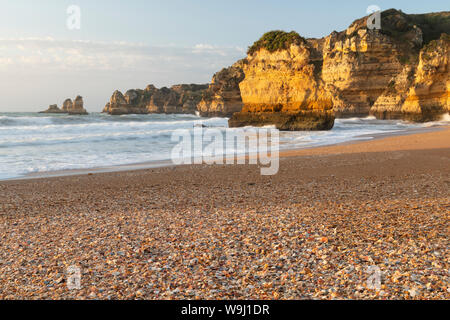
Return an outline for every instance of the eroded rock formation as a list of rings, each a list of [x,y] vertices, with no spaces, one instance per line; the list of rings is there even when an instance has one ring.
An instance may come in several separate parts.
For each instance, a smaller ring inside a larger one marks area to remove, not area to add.
[[[382,30],[368,30],[367,25],[367,17],[357,20],[344,32],[334,32],[323,39],[304,39],[294,32],[288,33],[278,31],[267,33],[249,49],[247,58],[242,65],[244,80],[239,84],[243,105],[242,112],[234,115],[230,121],[230,126],[254,124],[261,118],[261,125],[267,125],[273,117],[273,124],[285,129],[285,116],[278,113],[289,114],[289,121],[295,121],[299,127],[303,115],[310,128],[311,117],[306,115],[314,114],[319,120],[321,114],[325,117],[317,123],[317,129],[322,129],[329,116],[329,110],[333,110],[336,116],[341,117],[365,116],[373,114],[380,118],[404,118],[416,121],[432,120],[449,110],[449,48],[450,12],[416,15],[408,15],[396,10],[392,9],[382,13]]]
[[[231,116],[230,126],[274,124],[282,130],[329,129],[334,125],[334,117],[363,117],[371,114],[383,119],[400,118],[421,121],[433,120],[449,110],[449,50],[450,12],[409,15],[394,9],[381,12],[381,30],[368,30],[366,17],[357,20],[341,33],[335,31],[328,36],[320,39],[305,39],[294,32],[275,31],[267,33],[250,47],[246,58],[215,74],[210,85],[182,85],[159,89],[151,85],[143,90],[129,90],[124,95],[117,90],[103,111],[111,114],[182,113],[194,113],[198,110],[202,116]]]
[[[65,112],[59,108],[55,103],[54,105],[50,105],[47,110],[39,112],[40,113],[67,113]]]
[[[84,108],[84,104],[83,99],[81,96],[77,96],[73,102],[71,108],[68,102],[68,100],[66,100],[68,106],[68,110],[66,111],[70,114],[77,115],[86,115],[87,113],[87,112]]]
[[[89,114],[87,112],[84,108],[84,104],[83,99],[81,96],[77,96],[73,103],[71,99],[66,99],[60,109],[56,104],[54,105],[50,105],[48,109],[39,113],[61,113],[75,115],[85,115]]]
[[[376,115],[380,118],[391,118],[400,116],[415,121],[429,121],[436,120],[440,117],[442,113],[450,112],[450,68],[449,64],[450,60],[450,36],[443,33],[440,39],[431,41],[428,45],[424,46],[420,52],[417,67],[405,66],[403,72],[393,80],[389,87],[378,99],[372,108],[371,113]]]
[[[319,111],[310,110],[308,111],[284,112],[242,112],[234,113],[229,122],[229,126],[232,127],[255,126],[256,127],[274,125],[281,131],[305,131],[326,130],[330,130],[334,127],[335,118],[334,114],[331,110],[325,111]]]
[[[64,102],[62,107],[61,110],[65,112],[69,112],[70,108],[71,110],[73,106],[73,103],[71,99],[66,99]]]
[[[124,95],[119,91],[115,91],[110,100],[105,107],[103,111],[112,115],[133,114],[164,113],[168,114],[175,113],[185,113],[194,114],[197,110],[197,106],[202,98],[204,92],[208,87],[208,85],[186,84],[172,86],[171,88],[164,87],[160,89],[155,88],[152,84],[143,89],[129,90]]]
[[[241,111],[243,106],[239,84],[245,77],[242,67],[244,62],[243,61],[239,61],[230,67],[222,69],[221,71],[215,74],[209,87],[205,92],[201,101],[198,105],[198,110],[202,116],[231,116],[233,113]]]
[[[297,42],[289,45],[286,49],[271,51],[265,48],[259,48],[249,55],[242,65],[245,78],[239,85],[243,102],[242,112],[234,114],[229,123],[231,127],[250,125],[257,125],[260,118],[260,125],[274,124],[279,130],[330,130],[334,124],[334,115],[330,112],[333,107],[333,97],[328,91],[324,90],[324,83],[319,76],[316,67],[317,56],[306,40],[300,38]]]

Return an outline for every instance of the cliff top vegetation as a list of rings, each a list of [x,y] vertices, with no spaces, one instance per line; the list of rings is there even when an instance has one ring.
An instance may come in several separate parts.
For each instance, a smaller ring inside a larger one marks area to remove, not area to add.
[[[271,52],[288,49],[293,43],[299,45],[307,41],[302,37],[295,31],[288,32],[277,30],[266,33],[248,49],[248,54],[252,55],[259,50],[263,48]]]

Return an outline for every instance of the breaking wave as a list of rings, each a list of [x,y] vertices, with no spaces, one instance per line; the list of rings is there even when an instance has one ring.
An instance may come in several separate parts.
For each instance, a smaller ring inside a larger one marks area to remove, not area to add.
[[[74,169],[81,169],[137,163],[170,159],[172,149],[176,143],[171,140],[172,134],[176,129],[192,129],[199,125],[216,128],[224,132],[228,129],[228,118],[202,118],[197,115],[135,115],[113,116],[97,113],[86,116],[56,115],[29,113],[0,113],[0,179],[18,177],[30,173]],[[333,144],[354,140],[371,139],[371,136],[382,133],[396,132],[419,128],[446,125],[450,125],[450,117],[447,113],[440,121],[423,124],[415,124],[396,120],[380,121],[373,117],[361,118],[337,119],[333,130],[320,132],[280,132],[280,148],[290,149]],[[228,153],[236,151],[231,149],[224,152]]]

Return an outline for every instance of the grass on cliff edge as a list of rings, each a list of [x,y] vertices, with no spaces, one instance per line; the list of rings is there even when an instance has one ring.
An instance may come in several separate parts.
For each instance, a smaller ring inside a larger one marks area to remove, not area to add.
[[[251,55],[256,52],[262,48],[264,48],[270,52],[275,52],[275,51],[288,49],[293,43],[299,45],[307,41],[296,32],[292,31],[288,33],[284,31],[276,30],[265,33],[258,41],[257,41],[251,46],[249,48],[247,54]]]

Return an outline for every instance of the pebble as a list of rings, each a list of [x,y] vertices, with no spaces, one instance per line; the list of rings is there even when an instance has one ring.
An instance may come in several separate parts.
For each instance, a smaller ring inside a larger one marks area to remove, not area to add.
[[[441,158],[419,151],[398,151],[406,162],[401,166],[389,163],[392,153],[383,152],[325,155],[319,158],[303,157],[281,159],[279,175],[271,177],[261,176],[258,168],[244,166],[162,168],[144,171],[97,174],[92,177],[65,177],[37,180],[0,182],[0,279],[0,299],[325,299],[449,299],[448,231],[449,199],[448,178],[450,171]],[[81,290],[67,289],[69,266],[79,266],[81,273]],[[381,272],[381,288],[379,292],[369,287],[367,268],[376,266]],[[432,154],[441,154],[448,159],[448,150],[435,150]]]

